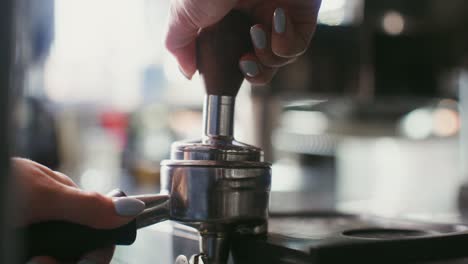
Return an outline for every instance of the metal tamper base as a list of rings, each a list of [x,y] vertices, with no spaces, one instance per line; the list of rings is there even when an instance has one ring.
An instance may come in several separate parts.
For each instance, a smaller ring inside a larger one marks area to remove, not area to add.
[[[232,127],[233,115],[221,109],[226,106],[218,102],[234,102],[234,98],[215,98],[210,94],[205,101],[204,136],[202,140],[191,142],[177,142],[173,144],[171,152],[171,160],[162,161],[161,174],[161,184],[162,192],[170,194],[170,218],[183,224],[191,226],[199,230],[201,236],[200,249],[204,259],[204,263],[218,264],[227,262],[230,247],[229,238],[233,232],[255,234],[261,234],[266,232],[266,220],[268,216],[268,205],[271,182],[271,165],[263,161],[262,151],[258,148],[237,142],[232,137]],[[230,117],[225,126],[219,125],[219,118],[226,122],[225,115]],[[212,131],[226,131],[226,133],[219,133],[213,136]],[[233,110],[233,105],[227,107]]]

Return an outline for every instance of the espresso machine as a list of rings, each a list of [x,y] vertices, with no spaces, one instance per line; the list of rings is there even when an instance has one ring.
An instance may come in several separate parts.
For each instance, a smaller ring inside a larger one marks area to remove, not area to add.
[[[188,263],[269,263],[464,263],[468,261],[468,253],[464,245],[468,243],[468,226],[461,224],[438,224],[378,217],[373,215],[344,213],[332,210],[308,211],[293,213],[268,212],[271,177],[270,165],[262,160],[262,150],[235,141],[233,137],[233,117],[236,94],[243,79],[237,65],[239,57],[249,49],[248,29],[250,25],[247,15],[233,11],[217,25],[204,29],[200,33],[197,45],[197,63],[207,93],[204,106],[202,140],[174,143],[171,150],[171,159],[161,162],[162,192],[170,196],[168,208],[170,223],[162,224],[141,230],[135,245],[118,252],[114,259],[130,262],[129,256],[146,256],[147,264],[157,258],[160,262],[181,264]],[[276,175],[281,178],[289,175]]]
[[[468,251],[463,248],[468,241],[468,226],[461,224],[437,224],[385,218],[364,214],[351,214],[331,210],[312,211],[284,214],[276,212],[268,214],[268,206],[271,177],[270,165],[262,161],[262,150],[233,140],[233,117],[236,94],[242,82],[242,75],[238,68],[238,58],[250,48],[247,33],[250,25],[248,16],[238,12],[232,12],[218,24],[200,31],[197,49],[197,63],[207,93],[203,115],[204,119],[202,139],[198,141],[173,143],[170,160],[162,162],[162,192],[170,195],[170,233],[157,226],[142,230],[134,248],[126,250],[136,255],[145,254],[151,259],[155,258],[170,263],[175,260],[177,264],[190,263],[283,263],[467,263]],[[168,241],[171,246],[169,254],[163,244]],[[118,253],[115,259],[131,261]],[[152,245],[153,251],[148,253],[148,244]],[[289,175],[276,175],[281,178]]]

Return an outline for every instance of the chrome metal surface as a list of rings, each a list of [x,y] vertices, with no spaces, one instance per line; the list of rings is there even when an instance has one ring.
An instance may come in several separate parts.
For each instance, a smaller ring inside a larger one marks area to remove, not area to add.
[[[204,254],[199,257],[204,263],[217,264],[223,264],[227,262],[229,256],[230,248],[229,239],[227,236],[230,234],[225,232],[223,233],[217,233],[201,234],[200,245],[200,249]]]
[[[263,153],[261,149],[235,141],[233,137],[234,97],[208,95],[205,100],[204,113],[204,129],[201,141],[177,142],[172,145],[171,154],[171,159],[161,162],[161,193],[170,195],[169,215],[171,219],[183,224],[197,228],[201,235],[200,244],[201,255],[191,259],[191,262],[211,264],[226,264],[230,248],[229,235],[233,232],[240,232],[246,234],[257,234],[266,232],[266,220],[268,216],[268,206],[271,181],[271,164],[263,162]]]
[[[161,204],[145,210],[139,215],[137,216],[136,221],[136,225],[137,229],[143,228],[163,221],[171,219],[170,218],[170,209],[169,211],[170,204],[169,200],[166,200],[165,202]]]
[[[162,166],[184,166],[207,167],[212,167],[235,168],[242,168],[263,167],[267,168],[271,167],[271,163],[261,162],[239,161],[220,161],[200,160],[166,160],[161,163]]]
[[[176,142],[172,145],[171,160],[175,160],[196,161],[200,160],[213,161],[255,161],[253,162],[263,161],[263,153],[261,149],[232,140],[227,140],[213,139],[204,141]]]
[[[161,186],[163,193],[167,193],[171,194],[171,203],[170,214],[172,219],[188,223],[206,222],[229,223],[236,221],[243,221],[259,219],[266,219],[271,181],[271,173],[269,167],[254,167],[236,168],[192,166],[183,166],[172,165],[170,166],[162,166],[161,170],[162,178]]]
[[[150,195],[147,194],[143,195],[139,195],[129,196],[131,197],[139,200],[144,202],[145,204],[145,208],[153,208],[167,202],[169,199],[170,198],[169,195],[165,194],[160,194]]]
[[[235,147],[228,149],[233,144],[224,144],[223,153],[240,153],[241,160],[235,160],[229,155],[218,155],[219,160],[205,160],[211,155],[203,156],[192,154],[202,152],[207,149],[211,154],[219,149],[216,145],[212,146],[200,142],[196,144],[186,143],[174,144],[172,151],[179,159],[163,161],[161,165],[161,193],[170,194],[170,219],[196,228],[201,232],[200,249],[203,254],[196,259],[208,264],[224,264],[227,260],[230,248],[229,233],[234,232],[246,234],[263,234],[267,230],[266,223],[271,182],[271,165],[262,161],[261,149],[244,145],[244,152],[240,151]],[[191,152],[186,152],[189,147]],[[198,160],[192,159],[203,157]]]
[[[208,95],[205,97],[203,126],[204,128],[204,141],[209,139],[222,137],[223,138],[233,138],[234,109],[235,101],[235,97],[227,96]]]

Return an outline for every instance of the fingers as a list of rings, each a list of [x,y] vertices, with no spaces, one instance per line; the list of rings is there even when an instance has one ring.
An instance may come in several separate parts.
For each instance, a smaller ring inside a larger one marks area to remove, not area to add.
[[[50,257],[44,256],[39,256],[31,259],[26,263],[29,264],[60,264],[59,262],[54,259]]]
[[[250,33],[253,45],[255,49],[255,53],[257,57],[263,65],[270,67],[280,67],[288,64],[293,62],[296,58],[285,58],[278,56],[274,54],[271,45],[271,30],[266,30],[261,24],[257,24],[251,28]]]
[[[83,264],[87,263],[98,264],[109,264],[112,259],[113,253],[114,255],[115,247],[114,246],[110,247],[101,249],[88,253],[82,257],[80,261],[79,260],[78,264],[84,263]]]
[[[227,0],[220,1],[204,0],[173,0],[172,2],[166,39],[166,45],[168,49],[177,59],[183,74],[190,79],[196,71],[196,39],[199,29],[213,24],[219,21],[231,10],[236,6],[244,10],[249,10],[259,24],[252,27],[250,32],[255,49],[255,57],[253,61],[258,64],[256,76],[246,76],[247,80],[257,83],[262,83],[266,80],[270,80],[278,68],[293,62],[306,51],[315,30],[317,16],[321,1],[317,0],[303,1],[287,1],[287,6],[276,6],[279,1],[249,1]],[[254,63],[239,63],[244,66],[243,72],[246,73],[245,68],[255,69]]]
[[[255,49],[255,57],[247,62],[243,62],[245,58],[241,59],[241,68],[247,80],[254,84],[266,84],[272,79],[278,68],[294,62],[301,55],[307,50],[315,28],[315,18],[304,20],[300,19],[304,14],[298,15],[298,23],[294,22],[283,8],[270,9],[266,8],[259,11],[257,15],[257,20],[263,24],[256,24],[251,28],[250,33],[253,45]],[[315,8],[311,7],[305,8],[310,14],[309,17],[315,15]],[[252,65],[257,65],[258,73],[252,77],[252,71],[256,68]],[[296,12],[301,8],[295,7]]]
[[[96,228],[105,229],[112,229],[127,223],[140,213],[145,209],[145,205],[142,201],[132,198],[125,197],[119,198],[112,198],[96,193],[91,193],[80,190],[76,186],[69,178],[62,174],[54,172],[46,167],[26,159],[13,159],[13,165],[17,175],[17,184],[22,187],[21,196],[25,200],[24,204],[28,206],[22,210],[26,212],[23,218],[24,224],[53,220],[64,220]]]
[[[282,6],[278,6],[279,1],[263,1],[252,7],[252,14],[257,24],[252,27],[250,32],[253,44],[255,48],[255,54],[262,67],[263,65],[271,69],[275,69],[284,66],[293,62],[307,50],[315,30],[318,12],[321,2],[320,0],[298,1],[284,1]],[[276,72],[276,70],[266,70],[268,76],[262,77],[256,75],[256,79],[262,79],[266,80],[271,78],[270,74]]]
[[[178,62],[181,70],[187,78],[191,78],[196,71],[195,48],[194,41],[197,35],[198,27],[190,18],[183,8],[181,1],[172,1],[169,16],[169,21],[165,41],[166,48],[174,55]]]
[[[311,24],[293,24],[293,23],[284,8],[276,8],[273,15],[272,40],[272,50],[274,54],[284,58],[293,58],[302,55],[306,50],[311,40],[315,27],[315,23]]]
[[[196,43],[193,39],[191,42],[186,45],[176,48],[170,44],[166,44],[169,50],[174,56],[178,62],[180,71],[187,79],[191,80],[193,76],[197,70],[196,61]]]
[[[40,171],[46,175],[60,183],[68,186],[77,187],[77,186],[69,177],[62,173],[55,171],[53,171],[49,168],[43,165],[28,159],[20,158],[13,158],[12,160],[14,161],[16,166],[20,166],[24,168],[29,168],[26,170],[30,173],[32,173],[36,170]]]
[[[66,186],[74,187],[78,188],[78,185],[66,175],[60,172],[56,171],[51,171],[53,172],[53,176],[52,177],[63,184],[68,185]]]
[[[241,59],[239,63],[240,68],[244,75],[247,81],[253,84],[258,85],[264,85],[270,82],[278,69],[262,65],[259,59],[253,54],[245,54]]]
[[[68,188],[59,194],[57,205],[50,210],[49,219],[58,219],[65,220],[100,229],[110,229],[118,227],[129,222],[145,209],[145,205],[142,201],[132,198],[126,197],[116,198],[112,198],[96,193],[85,192],[74,188]]]
[[[210,0],[173,0],[171,3],[171,9],[169,15],[169,21],[165,41],[167,49],[174,55],[178,62],[182,73],[190,80],[196,71],[196,39],[199,29],[213,24],[222,19],[235,5],[237,1],[235,0],[214,1]]]

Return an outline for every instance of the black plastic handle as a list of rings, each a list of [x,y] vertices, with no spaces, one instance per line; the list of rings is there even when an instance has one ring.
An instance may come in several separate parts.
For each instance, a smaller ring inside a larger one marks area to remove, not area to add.
[[[50,256],[62,261],[76,260],[84,254],[93,250],[115,245],[130,245],[135,241],[137,230],[135,220],[127,224],[115,229],[96,229],[74,223],[63,221],[49,221],[30,225],[23,229],[19,230],[24,240],[25,249],[24,260],[27,260],[35,256]]]

